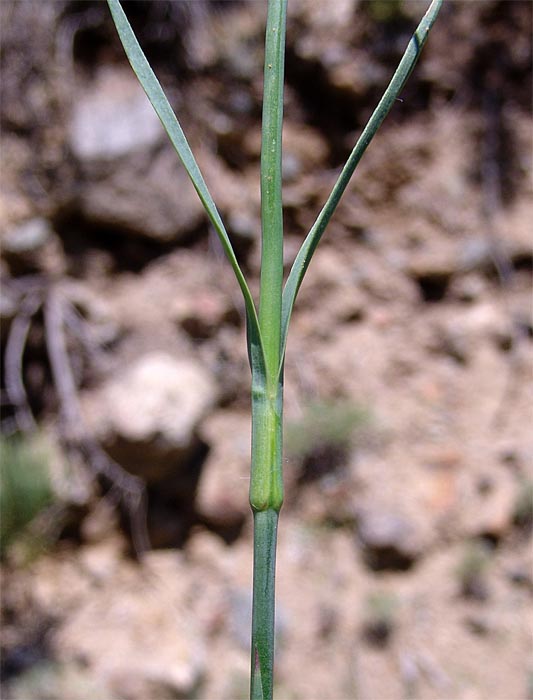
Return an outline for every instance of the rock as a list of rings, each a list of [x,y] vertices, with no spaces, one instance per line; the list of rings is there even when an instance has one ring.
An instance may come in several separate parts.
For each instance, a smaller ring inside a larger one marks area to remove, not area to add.
[[[101,228],[114,228],[124,232],[165,242],[181,240],[198,226],[204,215],[202,206],[187,175],[171,147],[166,147],[154,157],[149,153],[142,152],[126,159],[112,168],[98,168],[97,172],[86,174],[86,183],[79,202],[82,216],[90,225]]]
[[[102,498],[96,501],[96,502],[82,522],[80,528],[80,533],[84,541],[93,545],[97,545],[105,541],[109,536],[109,532],[119,532],[119,513],[107,499]]]
[[[463,316],[462,324],[468,334],[477,340],[489,337],[494,337],[504,332],[509,324],[506,315],[495,301],[491,299],[490,300],[478,303],[472,306]]]
[[[125,548],[125,542],[118,536],[99,543],[86,546],[80,551],[80,561],[88,577],[94,581],[97,585],[102,585],[104,581],[110,581],[116,574],[120,560],[120,556]]]
[[[2,289],[2,293],[0,296],[0,332],[4,340],[9,331],[12,321],[16,315],[19,303],[19,295],[6,282],[7,275],[2,275],[3,282]]]
[[[470,353],[471,349],[469,345],[468,338],[461,324],[450,322],[442,322],[434,324],[432,336],[426,348],[431,352],[448,357],[460,365],[466,365],[470,358]]]
[[[449,290],[450,298],[455,299],[464,303],[470,303],[478,302],[487,291],[488,283],[486,279],[476,272],[472,272],[459,276],[452,280]]]
[[[58,272],[63,271],[64,262],[60,243],[49,221],[44,218],[37,217],[22,222],[7,229],[2,238],[2,254],[14,274],[22,274],[30,272]]]
[[[364,511],[359,514],[357,522],[357,533],[365,561],[370,568],[375,571],[381,571],[385,570],[400,571],[408,570],[422,554],[422,542],[411,521],[401,514],[388,511]]]
[[[456,570],[459,586],[459,592],[463,597],[481,602],[486,600],[489,595],[488,577],[487,574],[492,562],[492,557],[493,553],[491,547],[483,539],[474,539],[469,542],[465,548]]]
[[[65,293],[68,297],[70,303],[74,306],[84,323],[80,328],[80,332],[85,334],[86,340],[93,349],[109,348],[119,342],[124,334],[124,328],[116,319],[121,317],[114,312],[110,299],[94,291],[91,286],[69,279],[63,286]]]
[[[119,697],[128,700],[144,700],[148,698],[181,698],[194,697],[205,672],[205,657],[199,629],[187,608],[186,587],[189,582],[184,573],[182,560],[173,553],[149,553],[142,569],[126,566],[123,561],[113,578],[101,580],[99,586],[93,588],[90,596],[80,600],[78,606],[59,626],[51,641],[57,659],[63,663],[80,662],[89,673],[103,683],[107,691],[105,697]]]
[[[322,166],[328,155],[328,146],[326,141],[318,131],[304,124],[297,124],[287,123],[284,127],[284,151],[282,167],[284,182],[291,182],[307,173],[313,172]]]
[[[462,270],[483,270],[492,269],[494,264],[494,245],[491,241],[491,238],[485,234],[472,236],[465,239],[459,252],[459,268]]]
[[[199,363],[191,358],[175,358],[163,352],[153,352],[143,356],[107,384],[88,402],[87,409],[89,423],[112,457],[130,471],[150,481],[156,481],[174,472],[177,464],[185,462],[197,449],[199,442],[196,432],[199,423],[216,402],[217,392],[210,375]]]
[[[51,226],[45,219],[40,218],[36,218],[25,222],[18,226],[9,230],[3,238],[3,244],[4,248],[13,253],[22,253],[35,250],[43,246],[49,239],[52,233]]]
[[[221,294],[214,290],[202,290],[190,296],[183,294],[176,298],[172,305],[171,313],[173,318],[182,329],[192,338],[196,340],[204,340],[212,337],[224,322],[239,325],[240,319],[239,312],[227,295]]]
[[[432,258],[424,259],[421,255],[419,260],[409,266],[407,272],[410,277],[415,281],[418,286],[420,291],[421,299],[426,302],[435,302],[442,301],[447,294],[448,288],[452,281],[456,268],[455,260],[451,258],[446,260],[442,259],[433,260]]]
[[[90,87],[85,86],[75,104],[69,127],[69,140],[72,151],[80,160],[103,159],[111,160],[157,143],[163,137],[163,129],[157,116],[143,90],[129,68],[118,68],[102,67]]]
[[[221,534],[233,528],[239,528],[250,511],[248,500],[250,469],[250,417],[246,414],[232,413],[225,410],[211,416],[201,427],[201,436],[212,448],[201,475],[198,487],[196,505],[198,512],[209,521],[211,526],[221,530]]]
[[[482,474],[474,485],[476,490],[468,494],[468,507],[462,509],[461,516],[462,529],[467,537],[486,537],[496,542],[510,532],[513,526],[518,491],[516,481],[513,475],[503,468],[493,466],[486,474]]]
[[[533,577],[530,566],[520,563],[514,565],[506,571],[506,578],[515,586],[522,587],[532,593],[533,593]]]
[[[70,148],[80,162],[81,176],[80,195],[76,202],[82,216],[92,226],[120,229],[127,232],[164,241],[177,240],[197,226],[203,214],[203,208],[177,156],[165,139],[163,130],[158,118],[132,72],[128,69],[106,67],[100,70],[92,86],[83,90],[74,109],[69,130]],[[156,149],[161,142],[165,144],[162,150]]]
[[[449,519],[455,509],[459,507],[459,478],[461,469],[464,465],[464,454],[452,445],[433,446],[426,451],[423,457],[423,462],[427,471],[424,477],[424,483],[428,507],[437,521],[449,524]]]
[[[69,698],[69,700],[85,700],[89,697],[105,697],[107,693],[107,688],[89,673],[75,662],[67,664],[58,664],[45,659],[28,659],[33,662],[28,669],[17,674],[13,681],[9,683],[8,697],[12,700],[41,700],[45,698]]]
[[[464,624],[469,631],[476,636],[485,637],[494,631],[491,621],[486,619],[486,617],[479,614],[473,614],[465,617]]]
[[[252,620],[252,597],[250,588],[233,588],[229,593],[229,632],[234,641],[244,650],[248,650],[250,643],[250,632]]]
[[[311,65],[320,64],[328,70],[338,65],[350,64],[350,51],[346,48],[353,24],[353,0],[342,0],[326,8],[314,3],[305,2],[290,4],[289,13],[292,21],[299,31],[293,33],[289,23],[288,42],[294,51],[298,60]],[[327,73],[328,83],[333,83],[331,74]],[[312,29],[321,28],[317,32]],[[336,41],[332,41],[332,37],[336,37]]]
[[[391,639],[396,625],[396,614],[398,606],[398,601],[393,594],[385,592],[376,592],[368,597],[366,603],[366,612],[362,630],[363,637],[368,644],[376,648],[383,648],[387,646]]]
[[[253,246],[257,239],[257,233],[260,229],[260,219],[254,211],[252,207],[248,206],[248,209],[231,211],[227,217],[228,230],[230,233],[230,237],[234,246],[238,252],[248,252]]]

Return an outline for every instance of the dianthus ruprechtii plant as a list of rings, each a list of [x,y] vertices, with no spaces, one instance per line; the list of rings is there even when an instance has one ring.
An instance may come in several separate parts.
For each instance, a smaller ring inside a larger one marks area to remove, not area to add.
[[[243,296],[246,311],[248,352],[251,371],[251,393],[252,415],[250,501],[254,520],[253,608],[251,640],[251,684],[250,695],[253,700],[268,700],[273,694],[275,577],[278,516],[283,502],[282,456],[283,375],[289,323],[298,292],[314,252],[364,152],[400,93],[416,62],[444,0],[433,0],[412,37],[384,94],[356,143],[318,217],[305,238],[285,282],[283,277],[282,154],[283,97],[287,0],[268,0],[265,49],[261,163],[261,269],[259,299],[257,306],[237,259],[226,229],[178,120],[138,42],[118,0],[108,0],[109,7],[129,61],[155,110],[194,186],[232,267]]]

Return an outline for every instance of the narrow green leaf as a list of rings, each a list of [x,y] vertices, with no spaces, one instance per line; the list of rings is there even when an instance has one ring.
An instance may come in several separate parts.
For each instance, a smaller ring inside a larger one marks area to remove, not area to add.
[[[146,94],[157,114],[197,192],[209,218],[217,233],[225,253],[232,267],[243,295],[247,314],[248,342],[250,362],[254,361],[259,371],[265,371],[263,344],[256,309],[250,290],[237,260],[227,232],[178,120],[164,93],[137,40],[126,16],[118,0],[108,0],[108,4],[120,38],[129,61]]]
[[[316,248],[363,154],[403,88],[417,61],[442,4],[443,0],[432,0],[431,4],[412,37],[388,87],[358,140],[327,200],[301,247],[292,267],[283,292],[282,315],[282,351],[279,371],[282,372],[284,356],[287,342],[288,326],[298,291]]]

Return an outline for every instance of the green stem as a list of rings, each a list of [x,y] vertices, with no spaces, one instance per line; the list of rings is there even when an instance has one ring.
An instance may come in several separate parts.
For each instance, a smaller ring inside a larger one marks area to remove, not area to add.
[[[275,574],[277,531],[279,513],[274,509],[254,513],[254,564],[253,597],[252,645],[251,689],[250,696],[251,700],[270,700],[273,695],[273,675],[275,620]]]
[[[283,501],[282,460],[282,439],[283,377],[280,371],[283,268],[283,229],[281,165],[286,12],[287,0],[269,0],[266,27],[261,167],[261,212],[262,236],[259,317],[260,334],[263,345],[263,364],[255,362],[252,355],[252,456],[250,494],[250,502],[254,515],[254,563],[251,660],[251,700],[271,700],[273,691],[275,596],[275,568],[278,514]]]
[[[269,0],[268,7],[265,48],[261,165],[261,209],[262,241],[259,320],[264,346],[267,375],[277,383],[277,373],[280,361],[281,335],[281,305],[283,278],[283,226],[282,203],[282,175],[281,171],[282,149],[283,90],[284,73],[286,10],[287,0]]]
[[[254,516],[254,562],[251,653],[251,684],[250,697],[254,700],[271,700],[273,685],[275,601],[275,569],[277,522],[283,499],[282,462],[282,413],[283,393],[281,384],[273,401],[269,395],[260,375],[254,374],[252,394],[252,476],[250,490],[250,501]]]
[[[258,380],[253,377],[252,382],[252,455],[250,493],[250,504],[253,511],[258,512],[272,509],[280,511],[283,500],[282,459],[282,416],[283,388],[279,386],[276,394],[273,399]]]

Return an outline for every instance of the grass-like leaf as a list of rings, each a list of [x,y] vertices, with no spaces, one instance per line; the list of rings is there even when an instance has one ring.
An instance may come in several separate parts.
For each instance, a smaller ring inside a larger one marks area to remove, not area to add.
[[[179,122],[162,88],[137,40],[128,20],[118,0],[108,0],[109,7],[120,38],[129,61],[145,92],[156,112],[193,185],[220,240],[225,253],[232,267],[244,298],[247,318],[248,344],[250,362],[255,364],[259,371],[264,370],[265,365],[263,345],[255,304],[246,280],[236,258],[229,236]]]
[[[282,314],[282,348],[279,372],[283,372],[283,362],[287,341],[289,322],[298,292],[312,257],[321,238],[363,154],[387,115],[404,86],[416,63],[444,0],[433,0],[413,35],[397,68],[384,94],[359,138],[327,200],[301,247],[292,267],[283,291]]]

